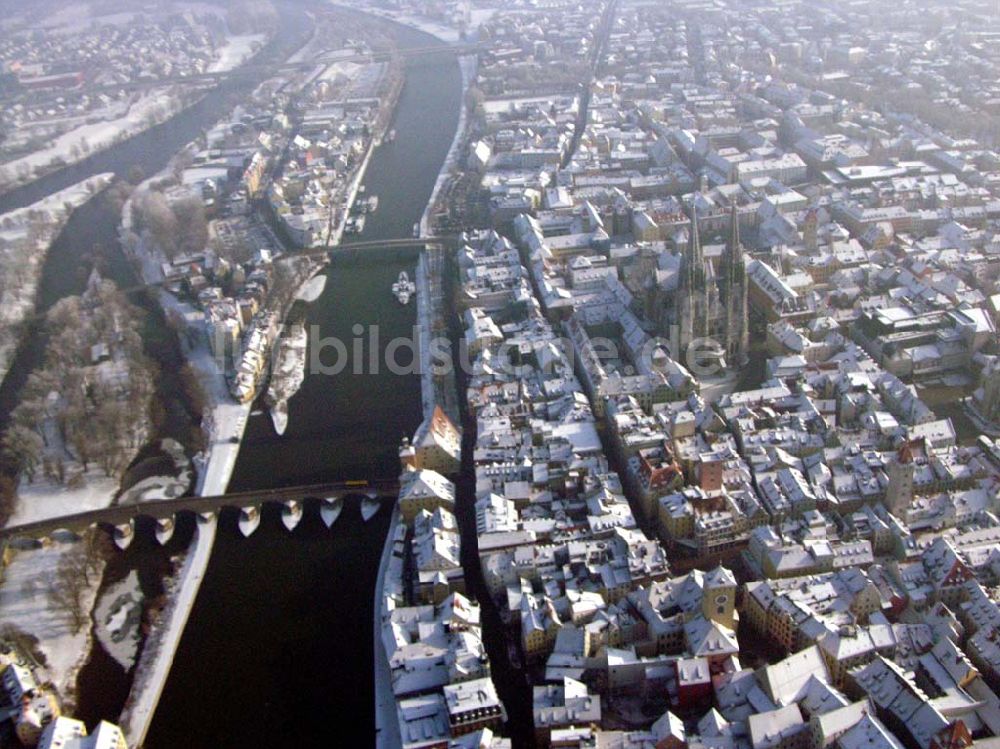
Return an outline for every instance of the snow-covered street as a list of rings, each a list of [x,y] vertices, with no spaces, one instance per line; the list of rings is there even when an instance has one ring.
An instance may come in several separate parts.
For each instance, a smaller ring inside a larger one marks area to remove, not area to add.
[[[174,594],[164,613],[162,625],[151,635],[139,667],[127,707],[121,717],[120,722],[131,746],[141,746],[148,730],[158,701],[168,677],[173,658],[180,641],[210,559],[217,525],[214,517],[209,520],[199,520],[192,548],[188,552],[184,565],[178,577]]]

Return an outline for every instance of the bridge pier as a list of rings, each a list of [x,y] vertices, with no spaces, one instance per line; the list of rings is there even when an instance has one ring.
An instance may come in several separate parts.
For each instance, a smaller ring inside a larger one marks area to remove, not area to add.
[[[44,539],[42,539],[43,542],[50,539],[55,541],[66,542],[71,542],[80,540],[82,538],[83,532],[72,528],[63,528],[54,530]]]
[[[333,523],[338,519],[342,511],[344,502],[344,495],[339,494],[329,496],[323,499],[320,508],[320,515],[323,522],[327,528],[332,527]]]
[[[244,537],[249,537],[259,526],[261,517],[259,505],[249,505],[241,507],[239,521],[238,523],[240,531]]]
[[[155,534],[157,540],[160,545],[165,545],[169,542],[173,535],[175,527],[175,518],[172,514],[166,517],[157,518]]]
[[[282,511],[282,523],[289,532],[293,531],[297,526],[301,520],[303,513],[303,508],[301,502],[297,500],[290,500],[285,502]]]
[[[178,513],[194,513],[198,527],[214,524],[222,508],[229,507],[240,510],[239,527],[244,536],[250,536],[260,524],[262,502],[274,502],[282,507],[282,517],[290,531],[298,525],[307,499],[319,499],[322,521],[330,528],[337,519],[348,496],[362,498],[362,515],[368,519],[377,512],[382,503],[394,501],[399,491],[399,478],[366,480],[345,480],[312,485],[240,492],[213,496],[180,497],[139,504],[117,505],[0,528],[0,541],[12,544],[14,548],[20,544],[34,545],[58,538],[59,534],[80,536],[90,528],[100,527],[109,534],[120,549],[128,548],[135,534],[135,517],[146,517],[155,523],[155,531],[160,542],[167,543],[171,538]]]
[[[118,548],[124,551],[129,547],[133,540],[135,531],[134,524],[134,519],[129,519],[127,522],[115,525],[113,536],[114,541]]]

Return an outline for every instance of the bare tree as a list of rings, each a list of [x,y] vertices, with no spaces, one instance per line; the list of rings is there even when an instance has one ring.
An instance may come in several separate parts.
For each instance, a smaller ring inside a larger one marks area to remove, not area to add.
[[[18,500],[16,480],[10,476],[4,474],[0,474],[0,525],[4,525],[15,510]]]
[[[6,459],[28,478],[29,482],[33,481],[42,456],[43,447],[42,440],[36,431],[15,424],[6,431],[3,440],[3,449]]]
[[[85,533],[81,541],[83,550],[82,556],[88,581],[96,581],[103,573],[106,564],[113,552],[113,542],[108,534],[92,528]]]
[[[203,202],[194,196],[176,201],[171,207],[174,213],[178,234],[177,244],[180,251],[184,253],[200,252],[205,249],[208,239],[207,222]]]
[[[141,228],[148,229],[155,243],[170,259],[177,255],[178,247],[177,239],[179,230],[177,218],[163,193],[156,191],[150,191],[143,194],[140,200],[136,201],[136,211],[137,223]]]
[[[89,613],[85,610],[84,601],[87,590],[90,584],[90,579],[83,551],[80,547],[74,547],[63,554],[55,571],[48,582],[48,599],[53,608],[67,617],[75,633],[81,631],[89,619]]]

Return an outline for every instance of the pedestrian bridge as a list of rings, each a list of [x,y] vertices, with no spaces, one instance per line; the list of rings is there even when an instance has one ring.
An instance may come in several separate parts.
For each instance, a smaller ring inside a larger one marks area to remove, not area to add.
[[[396,479],[343,481],[292,487],[231,493],[214,496],[192,496],[113,506],[34,522],[0,527],[0,548],[5,544],[40,542],[58,533],[81,534],[95,526],[109,530],[118,545],[124,548],[132,538],[136,517],[146,517],[156,521],[160,540],[164,543],[172,534],[175,517],[182,513],[192,513],[206,520],[212,518],[222,509],[228,507],[239,509],[243,518],[259,519],[261,507],[266,504],[281,504],[285,510],[301,512],[301,503],[308,499],[319,499],[333,505],[351,495],[381,502],[394,502],[398,494],[400,482]],[[256,528],[256,519],[251,526]]]

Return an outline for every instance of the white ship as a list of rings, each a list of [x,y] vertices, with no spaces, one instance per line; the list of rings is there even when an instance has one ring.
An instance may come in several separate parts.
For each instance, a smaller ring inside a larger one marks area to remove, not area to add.
[[[367,498],[362,500],[360,509],[363,520],[367,522],[369,520],[376,514],[380,508],[381,504],[378,498]]]
[[[400,303],[405,306],[410,300],[411,296],[416,290],[415,284],[409,279],[408,275],[405,271],[401,271],[397,281],[392,286],[392,292]]]
[[[260,521],[260,514],[259,509],[255,506],[242,507],[239,522],[239,530],[244,537],[248,537],[259,527]]]
[[[368,213],[372,213],[376,211],[379,205],[379,198],[377,195],[373,195],[367,198],[366,211]]]
[[[330,497],[324,499],[321,505],[320,512],[321,518],[326,527],[330,528],[339,517],[343,509],[343,497]]]
[[[282,513],[282,521],[288,531],[293,531],[302,519],[303,511],[302,504],[297,501],[293,500],[285,504]]]
[[[284,434],[288,420],[288,400],[298,392],[304,380],[306,359],[307,333],[304,324],[298,323],[292,326],[278,343],[278,352],[273,362],[270,381],[265,401],[268,406],[275,430],[280,435]]]
[[[365,223],[365,218],[362,214],[361,216],[353,217],[348,218],[344,226],[344,233],[349,234],[358,234],[363,231]]]
[[[279,400],[270,407],[269,411],[275,431],[280,437],[284,434],[287,427],[288,419],[288,411],[287,400]]]
[[[385,143],[391,143],[395,141],[396,137],[396,129],[390,129],[384,140]]]

